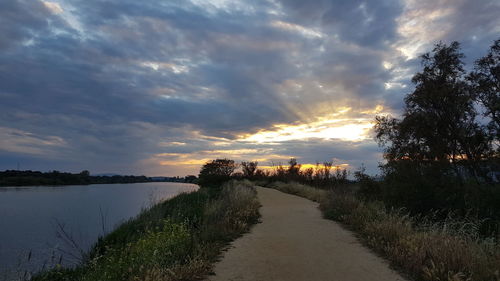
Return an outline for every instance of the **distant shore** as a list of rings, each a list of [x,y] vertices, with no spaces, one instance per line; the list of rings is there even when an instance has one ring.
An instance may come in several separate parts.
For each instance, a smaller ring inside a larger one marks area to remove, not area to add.
[[[147,177],[143,175],[139,176],[127,175],[116,175],[106,176],[100,175],[96,176],[92,175],[87,171],[83,171],[79,173],[73,173],[54,171],[49,172],[31,171],[8,170],[0,172],[0,187],[52,186],[100,184],[131,183],[160,182],[173,182],[196,183],[196,176],[178,177]]]

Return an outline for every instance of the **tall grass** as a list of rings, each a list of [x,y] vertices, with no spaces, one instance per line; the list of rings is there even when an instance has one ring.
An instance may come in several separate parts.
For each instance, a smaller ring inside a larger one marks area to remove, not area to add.
[[[98,241],[88,255],[88,259],[82,265],[72,269],[57,268],[37,274],[32,280],[41,281],[94,281],[151,280],[160,281],[201,279],[211,271],[212,264],[228,242],[245,232],[258,221],[260,204],[257,199],[255,190],[249,182],[230,182],[214,195],[211,191],[204,189],[188,194],[182,194],[152,207],[119,227],[108,235]]]
[[[451,215],[440,221],[436,221],[431,214],[426,217],[412,217],[402,209],[387,209],[381,201],[362,201],[352,193],[343,191],[329,191],[319,195],[317,189],[312,187],[281,184],[275,184],[279,190],[308,198],[313,198],[320,202],[320,208],[326,218],[338,221],[357,233],[365,244],[388,259],[394,265],[418,280],[435,281],[500,281],[500,245],[495,237],[486,238],[479,236],[479,231],[482,221],[471,219],[456,219]]]
[[[320,200],[326,196],[327,192],[326,190],[320,189],[294,182],[287,183],[281,182],[273,182],[265,185],[268,187],[276,189],[283,192],[303,197],[316,202],[320,202]]]

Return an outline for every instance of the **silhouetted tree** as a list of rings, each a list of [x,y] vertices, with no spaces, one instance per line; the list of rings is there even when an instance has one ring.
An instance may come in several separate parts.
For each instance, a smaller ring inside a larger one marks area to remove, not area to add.
[[[195,175],[187,175],[184,179],[185,182],[188,183],[192,183],[196,182],[197,178]]]
[[[249,178],[253,178],[257,169],[258,163],[259,162],[242,162],[241,164],[243,175],[244,177]]]
[[[312,167],[310,167],[306,169],[302,172],[302,176],[308,184],[313,182],[314,170]]]
[[[330,180],[330,176],[332,165],[333,167],[333,162],[331,161],[325,161],[323,164],[322,174],[323,178],[324,181],[327,182]]]
[[[460,51],[460,46],[458,42],[454,42],[449,45],[438,43],[432,51],[421,56],[422,60],[423,70],[415,75],[412,79],[416,89],[405,98],[405,107],[402,120],[394,119],[387,116],[377,116],[375,130],[377,139],[380,145],[386,146],[386,157],[389,161],[398,160],[411,160],[421,162],[436,161],[445,163],[450,161],[455,164],[457,160],[467,159],[475,162],[488,152],[490,148],[485,131],[475,120],[477,114],[474,107],[474,96],[471,92],[465,80],[464,64],[462,60],[464,56]]]
[[[474,93],[485,108],[485,115],[491,119],[489,126],[488,125],[492,137],[498,142],[500,139],[500,40],[498,38],[490,48],[488,54],[475,62],[475,70],[468,76],[472,84],[472,88]]]
[[[334,181],[334,184],[340,185],[338,184],[344,184],[347,180],[348,173],[346,169],[343,169],[340,165],[336,165],[338,166],[335,166],[335,173],[333,177]]]
[[[199,176],[199,184],[204,187],[214,187],[219,185],[225,181],[229,180],[232,173],[233,173],[237,166],[233,160],[227,159],[217,159],[208,162],[202,166]]]
[[[284,180],[286,179],[287,171],[283,165],[282,163],[278,163],[276,167],[274,163],[273,164],[275,171],[273,176],[278,180]]]
[[[297,163],[297,162],[296,158],[291,158],[288,163],[289,163],[289,165],[287,169],[287,174],[288,178],[292,180],[296,180],[299,178],[301,165]]]

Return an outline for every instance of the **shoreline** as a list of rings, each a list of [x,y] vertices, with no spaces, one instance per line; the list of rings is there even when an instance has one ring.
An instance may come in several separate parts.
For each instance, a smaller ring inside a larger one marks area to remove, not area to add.
[[[197,279],[209,275],[213,264],[227,244],[249,230],[258,220],[260,206],[256,198],[256,192],[250,182],[234,182],[226,184],[216,192],[202,188],[189,193],[183,193],[157,204],[143,211],[135,217],[123,223],[111,232],[97,241],[85,255],[84,263],[74,268],[66,268],[55,265],[49,270],[33,274],[33,281],[98,280],[127,280],[131,278],[152,278],[152,280],[174,280]]]

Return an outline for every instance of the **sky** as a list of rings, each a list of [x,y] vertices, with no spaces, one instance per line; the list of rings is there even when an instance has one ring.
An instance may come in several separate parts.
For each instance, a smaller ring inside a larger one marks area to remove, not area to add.
[[[469,68],[500,35],[500,0],[382,0],[378,1],[336,0],[254,0],[250,1],[218,0],[141,1],[133,0],[2,0],[0,4],[0,169],[55,170],[77,172],[135,174],[175,176],[197,174],[201,165],[211,159],[224,158],[259,162],[259,166],[268,167],[286,162],[292,157],[305,164],[328,161],[354,171],[363,164],[372,175],[378,173],[378,166],[383,160],[383,151],[373,139],[372,125],[376,114],[401,115],[404,96],[412,91],[411,76],[421,69],[419,55],[431,50],[434,43],[460,41]]]

